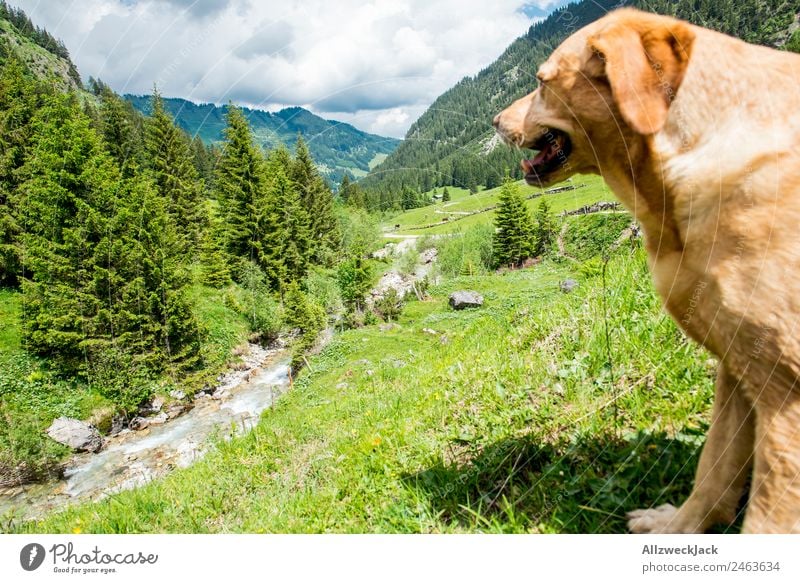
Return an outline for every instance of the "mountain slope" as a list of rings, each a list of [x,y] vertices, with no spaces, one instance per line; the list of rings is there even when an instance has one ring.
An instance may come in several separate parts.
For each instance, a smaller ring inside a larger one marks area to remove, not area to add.
[[[346,172],[355,177],[364,176],[370,169],[370,164],[375,164],[393,151],[401,141],[394,138],[378,136],[361,131],[348,124],[324,119],[302,108],[292,107],[273,113],[261,110],[242,108],[258,142],[269,149],[283,143],[292,149],[299,133],[307,142],[313,157],[319,165],[322,172],[330,179],[338,182]],[[206,143],[222,142],[227,107],[207,103],[198,104],[179,98],[163,98],[164,105],[168,112],[175,117],[176,123],[191,135],[197,135]],[[139,110],[148,115],[151,108],[149,96],[124,95]]]
[[[55,85],[58,91],[77,91],[83,93],[80,77],[63,44],[41,28],[35,27],[23,12],[12,9],[4,2],[0,2],[0,61],[2,61],[4,52],[8,51],[16,56],[34,75]]]
[[[535,87],[535,74],[539,65],[565,37],[621,4],[618,0],[581,0],[553,12],[547,19],[533,25],[526,34],[514,41],[495,62],[475,76],[465,78],[437,99],[410,129],[403,144],[360,183],[369,190],[396,190],[406,186],[422,191],[438,186],[450,185],[464,187],[481,184],[491,187],[498,184],[506,166],[517,177],[520,154],[501,144],[494,136],[491,120],[497,112]],[[655,12],[674,15],[698,24],[738,36],[750,42],[792,48],[800,46],[797,29],[800,0],[629,0],[624,3]]]

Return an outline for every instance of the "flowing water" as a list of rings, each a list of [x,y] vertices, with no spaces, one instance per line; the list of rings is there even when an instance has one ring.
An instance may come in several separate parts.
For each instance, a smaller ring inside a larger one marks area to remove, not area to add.
[[[117,492],[137,487],[166,474],[172,469],[188,466],[204,454],[215,437],[226,438],[249,431],[258,421],[260,416],[289,385],[289,354],[284,350],[267,350],[252,344],[245,358],[246,368],[226,374],[212,395],[204,394],[195,399],[193,408],[183,415],[160,425],[153,425],[141,431],[126,430],[108,439],[103,449],[98,454],[83,454],[73,457],[61,480],[53,483],[29,485],[0,491],[0,516],[10,516],[16,519],[31,519],[78,501],[97,500]]]

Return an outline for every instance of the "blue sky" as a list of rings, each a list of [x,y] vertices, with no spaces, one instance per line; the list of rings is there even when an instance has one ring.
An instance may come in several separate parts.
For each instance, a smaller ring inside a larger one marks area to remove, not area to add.
[[[120,93],[149,93],[155,82],[165,96],[183,97],[198,102],[235,103],[272,110],[297,104],[328,118],[346,121],[366,131],[400,137],[435,98],[466,75],[473,75],[496,59],[513,40],[565,0],[366,0],[71,0],[11,0],[26,11],[33,20],[64,41],[84,78],[98,77]]]

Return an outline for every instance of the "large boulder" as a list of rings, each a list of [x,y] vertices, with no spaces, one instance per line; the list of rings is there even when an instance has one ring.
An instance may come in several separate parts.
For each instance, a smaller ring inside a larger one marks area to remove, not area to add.
[[[55,441],[71,448],[76,451],[82,451],[97,452],[103,447],[103,439],[98,430],[92,425],[76,419],[65,417],[58,417],[47,430],[47,434]]]
[[[449,304],[453,309],[458,310],[469,308],[481,307],[484,301],[481,295],[473,291],[466,291],[457,291],[452,293],[449,297]]]

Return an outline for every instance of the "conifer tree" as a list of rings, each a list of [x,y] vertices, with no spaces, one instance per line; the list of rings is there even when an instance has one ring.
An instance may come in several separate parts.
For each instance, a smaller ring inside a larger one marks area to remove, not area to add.
[[[4,53],[4,61],[0,69],[0,285],[16,285],[20,274],[19,239],[22,231],[19,220],[18,189],[20,181],[18,171],[22,165],[30,143],[31,119],[41,103],[44,89],[29,77],[24,66],[11,52],[0,45],[0,53]]]
[[[267,190],[264,229],[265,239],[264,252],[268,245],[274,249],[280,249],[280,258],[285,269],[282,281],[277,282],[277,288],[281,288],[287,282],[301,280],[306,274],[310,256],[310,237],[309,218],[295,183],[291,181],[287,175],[291,162],[285,148],[277,148],[270,153],[268,164],[269,185]],[[264,269],[270,276],[270,267],[264,257]],[[270,253],[270,260],[274,262],[274,253]]]
[[[339,186],[338,193],[340,199],[343,203],[348,204],[350,194],[351,184],[348,174],[344,174],[341,181]]]
[[[495,259],[498,266],[518,266],[526,259],[532,256],[534,249],[534,240],[532,219],[523,199],[517,184],[507,175],[501,188],[495,221],[494,250]]]
[[[174,124],[173,120],[164,108],[160,95],[154,90],[152,98],[152,115],[147,120],[145,128],[145,147],[149,165],[160,193],[168,202],[168,209],[185,241],[189,251],[196,250],[200,240],[204,208],[201,202],[201,188],[192,155],[188,136]]]
[[[449,202],[451,199],[449,191],[447,187],[444,187],[442,195],[442,201],[445,202]]]
[[[264,248],[264,238],[263,229],[273,230],[277,227],[272,218],[265,216],[266,198],[266,177],[263,156],[255,144],[248,122],[239,108],[229,104],[226,116],[225,142],[215,173],[215,191],[223,226],[220,245],[227,255],[233,278],[239,280],[246,261],[258,262],[270,278],[271,283],[281,277],[280,258],[280,249],[273,246],[280,244],[283,238],[280,233],[274,233],[275,241],[268,244],[268,248]],[[263,265],[264,259],[273,265]]]
[[[290,168],[289,176],[298,188],[303,205],[307,213],[309,220],[310,247],[309,252],[310,259],[317,263],[330,262],[332,253],[338,250],[340,239],[338,221],[334,213],[334,205],[333,194],[319,173],[311,157],[309,150],[302,137],[298,137],[295,156]]]
[[[108,151],[116,161],[124,177],[129,178],[137,174],[144,165],[143,156],[143,131],[141,126],[139,114],[133,110],[132,106],[114,93],[108,86],[103,84],[99,86],[101,102],[99,112],[98,125],[105,144]]]

